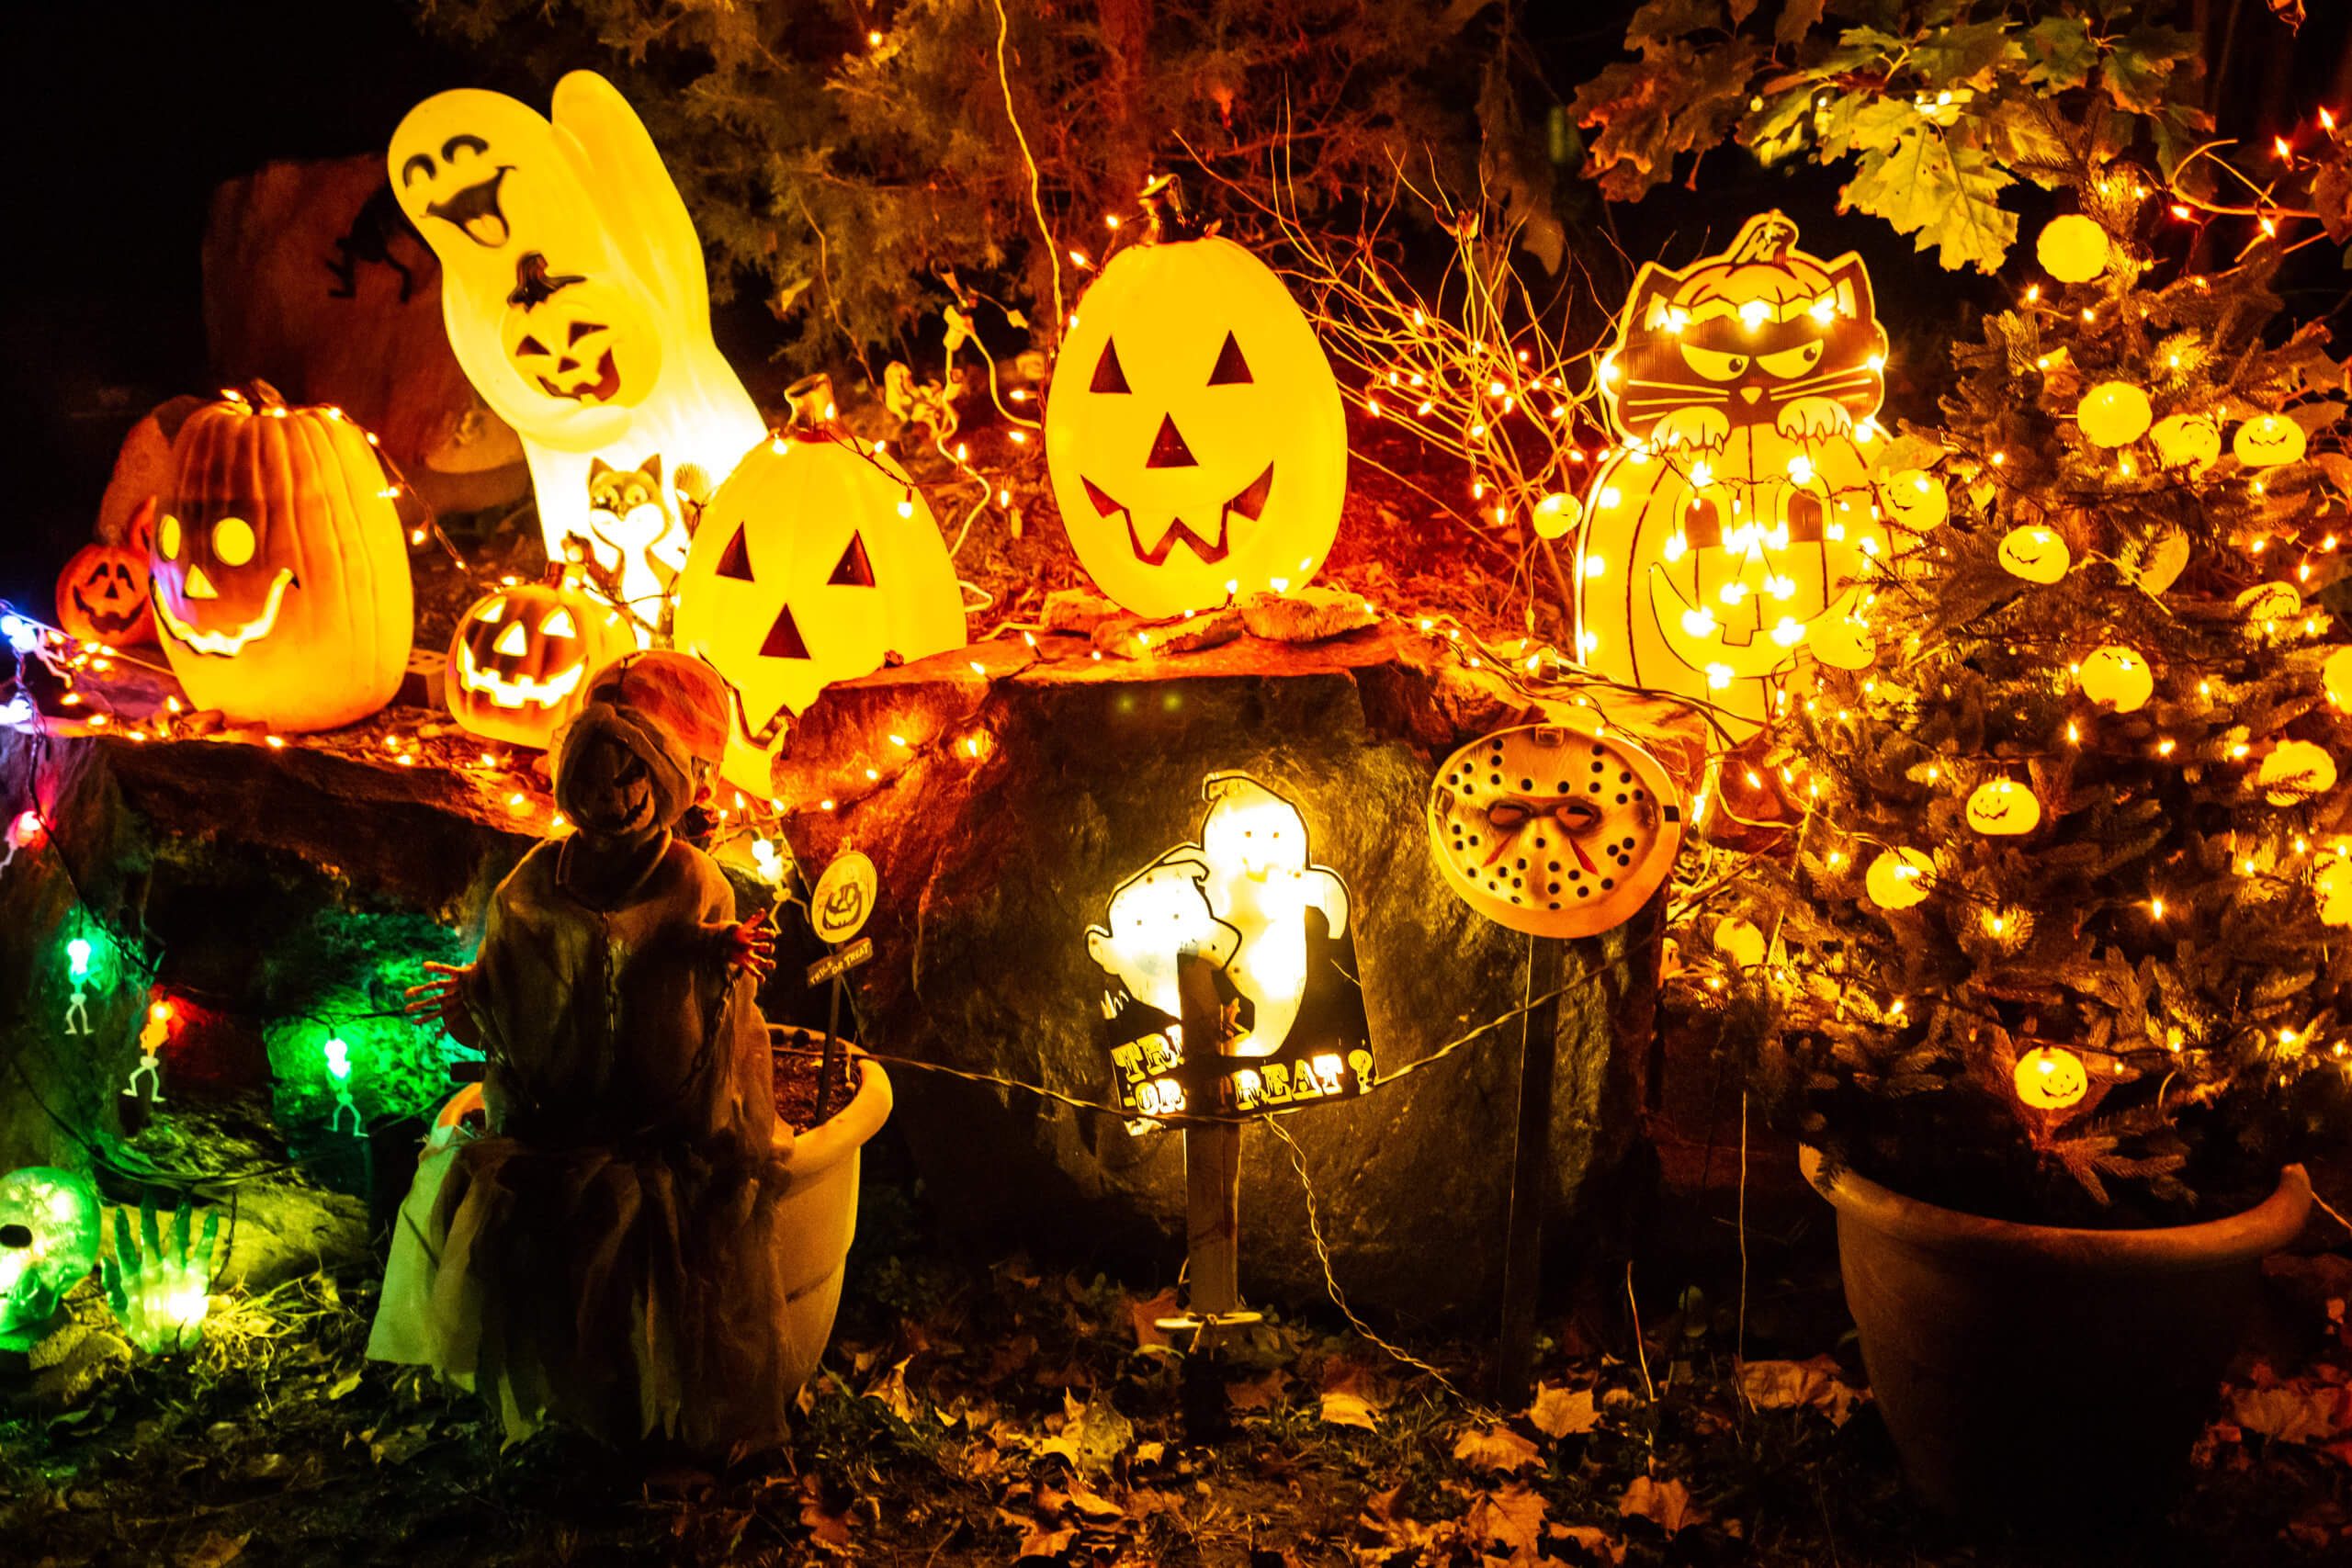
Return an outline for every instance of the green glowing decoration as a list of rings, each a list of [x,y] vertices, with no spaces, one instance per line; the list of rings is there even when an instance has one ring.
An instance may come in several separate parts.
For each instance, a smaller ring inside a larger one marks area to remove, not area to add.
[[[64,1024],[64,1033],[86,1035],[92,1032],[86,1010],[92,945],[86,939],[77,937],[68,942],[67,949],[74,990],[66,1010]]]
[[[345,1112],[351,1117],[351,1131],[354,1136],[364,1136],[364,1128],[358,1110],[352,1098],[349,1081],[351,1071],[348,1043],[339,1037],[331,1037],[323,1043],[322,1052],[336,1103],[331,1124],[333,1130],[341,1131]]]
[[[75,938],[68,942],[67,946],[72,977],[78,981],[86,980],[90,971],[91,943],[85,938]]]
[[[0,1348],[23,1351],[40,1341],[63,1294],[88,1274],[98,1259],[101,1233],[99,1201],[88,1179],[67,1170],[31,1166],[0,1176]]]
[[[109,1302],[128,1338],[152,1355],[194,1348],[209,1307],[209,1285],[220,1224],[220,1209],[209,1209],[200,1236],[192,1247],[193,1218],[189,1198],[183,1193],[175,1213],[174,1233],[168,1242],[160,1232],[153,1191],[141,1194],[139,1241],[133,1239],[127,1208],[116,1209],[114,1254],[99,1260]]]

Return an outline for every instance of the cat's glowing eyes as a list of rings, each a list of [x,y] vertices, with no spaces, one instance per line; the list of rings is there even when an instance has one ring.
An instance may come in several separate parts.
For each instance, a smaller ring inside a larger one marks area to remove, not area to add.
[[[1750,362],[1749,355],[1703,348],[1687,343],[1681,345],[1681,354],[1689,368],[1708,380],[1725,381],[1736,379],[1746,372]]]
[[[1816,341],[1792,348],[1761,355],[1757,360],[1758,367],[1774,378],[1786,378],[1806,373],[1819,361],[1824,345]]]

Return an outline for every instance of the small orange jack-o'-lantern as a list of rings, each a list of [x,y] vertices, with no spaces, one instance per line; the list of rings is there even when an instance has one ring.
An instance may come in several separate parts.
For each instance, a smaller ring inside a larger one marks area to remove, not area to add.
[[[190,413],[175,441],[173,488],[161,499],[150,556],[151,596],[165,656],[194,706],[288,732],[331,728],[368,716],[390,702],[404,675],[413,628],[410,563],[393,487],[366,433],[336,409],[288,407],[273,388],[260,382]]]
[[[894,656],[910,660],[966,644],[962,595],[937,525],[924,500],[893,461],[842,430],[821,424],[778,434],[748,453],[706,508],[677,584],[675,646],[706,658],[734,688],[738,711],[723,775],[763,799],[771,794],[770,761],[787,712],[798,713],[832,682],[872,672]]]
[[[1674,780],[1645,750],[1579,710],[1557,725],[1505,729],[1461,749],[1445,761],[1431,792],[1427,818],[1432,852],[1447,883],[1473,909],[1510,929],[1544,936],[1581,937],[1611,929],[1633,916],[1665,880],[1679,848],[1683,815]]]
[[[450,646],[445,679],[445,700],[454,718],[471,734],[545,750],[555,732],[582,704],[588,674],[638,647],[628,618],[564,581],[560,567],[554,567],[546,584],[503,587],[476,603],[462,615]]]
[[[67,634],[82,640],[118,648],[154,640],[154,624],[148,589],[147,540],[142,524],[137,544],[129,546],[91,544],[72,556],[59,578],[56,592],[58,625]]]
[[[1883,397],[1885,335],[1874,317],[1869,277],[1856,256],[1823,262],[1797,249],[1795,225],[1775,212],[1746,224],[1730,250],[1677,272],[1650,265],[1640,275],[1602,374],[1607,408],[1625,446],[1596,474],[1578,545],[1579,648],[1588,665],[1611,678],[1705,703],[1730,744],[1752,735],[1770,714],[1772,691],[1806,657],[1840,668],[1861,668],[1873,656],[1864,617],[1872,573],[1941,520],[1947,506],[1938,480],[1906,470],[1909,492],[1896,499],[1875,468],[1871,419]]]
[[[1279,277],[1247,249],[1222,238],[1137,244],[1115,254],[1080,299],[1049,391],[1045,436],[1056,501],[1078,559],[1106,594],[1136,615],[1159,617],[1219,605],[1236,594],[1302,586],[1322,564],[1335,537],[1346,485],[1346,431],[1340,393],[1320,344]]]
[[[520,258],[501,325],[501,344],[514,369],[548,396],[591,407],[607,404],[628,407],[645,400],[657,379],[662,360],[660,342],[645,312],[628,289],[583,276],[554,274],[543,254],[533,250]]]
[[[2020,1101],[2031,1110],[2049,1111],[2065,1110],[2082,1101],[2090,1085],[2083,1058],[2069,1050],[2052,1046],[2038,1046],[2020,1055],[2013,1073],[2014,1089]]]

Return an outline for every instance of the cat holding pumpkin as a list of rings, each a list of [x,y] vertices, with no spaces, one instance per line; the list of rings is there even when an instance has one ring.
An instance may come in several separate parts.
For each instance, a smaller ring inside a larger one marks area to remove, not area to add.
[[[625,655],[592,678],[587,703],[557,739],[555,795],[576,831],[537,844],[499,887],[477,958],[412,990],[411,1010],[485,1053],[491,1135],[427,1156],[402,1212],[368,1354],[430,1368],[496,1405],[510,1442],[559,1417],[617,1446],[661,1438],[707,1455],[780,1443],[797,1388],[778,1267],[791,1128],[775,1121],[768,1034],[755,1004],[756,982],[772,968],[773,935],[763,921],[736,921],[733,892],[713,860],[672,832],[691,804],[707,794],[726,738],[727,690],[705,663],[680,653]]]

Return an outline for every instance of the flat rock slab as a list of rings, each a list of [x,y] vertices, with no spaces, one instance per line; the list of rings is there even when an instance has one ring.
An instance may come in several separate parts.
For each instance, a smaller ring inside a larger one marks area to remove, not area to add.
[[[1392,1074],[1521,1004],[1529,942],[1477,918],[1446,891],[1426,849],[1425,802],[1439,760],[1479,733],[1536,717],[1530,702],[1447,639],[1389,625],[1307,647],[1241,637],[1173,658],[1116,659],[1078,636],[991,642],[833,687],[802,718],[776,771],[777,795],[793,807],[790,838],[811,874],[839,849],[863,850],[881,874],[874,962],[857,973],[866,1042],[876,1050],[1102,1101],[1109,1073],[1096,1037],[1106,978],[1088,957],[1084,935],[1120,881],[1200,829],[1208,773],[1246,771],[1302,808],[1314,861],[1338,870],[1353,892],[1356,953],[1381,1071]],[[1337,1280],[1358,1303],[1428,1319],[1482,1309],[1498,1295],[1520,1032],[1513,1022],[1360,1099],[1286,1117],[1316,1197]],[[1183,1258],[1182,1137],[1011,1089],[909,1069],[895,1072],[900,1122],[939,1204],[989,1247],[1019,1240],[1060,1253],[1175,1269]],[[1640,1053],[1618,1043],[1645,1039],[1657,960],[1655,908],[1626,930],[1576,943],[1559,1024],[1554,1201],[1585,1221],[1553,1229],[1565,1249],[1599,1241],[1611,1185],[1636,1135]],[[1245,1291],[1309,1302],[1326,1290],[1290,1148],[1266,1128],[1244,1137],[1241,1265]],[[1611,713],[1688,767],[1694,739],[1654,712]]]
[[[1084,942],[1116,884],[1200,829],[1208,774],[1244,770],[1301,807],[1313,857],[1350,885],[1355,952],[1381,1072],[1396,1074],[1521,1006],[1529,941],[1480,919],[1447,892],[1425,847],[1424,803],[1439,761],[1477,734],[1542,717],[1544,707],[1464,645],[1392,620],[1313,645],[1241,636],[1183,654],[1120,658],[1080,634],[1003,638],[837,685],[800,719],[775,774],[788,840],[810,875],[843,847],[872,855],[881,874],[873,961],[853,972],[864,1041],[878,1052],[978,1076],[893,1069],[902,1135],[945,1218],[981,1249],[1017,1245],[1170,1279],[1183,1258],[1182,1138],[1012,1088],[1026,1082],[1100,1103],[1110,1077],[1097,1033],[1107,981]],[[120,985],[96,1004],[97,1037],[61,1050],[51,1020],[65,1000],[55,950],[75,897],[165,953],[165,982],[259,1020],[300,1009],[280,958],[354,907],[417,912],[472,932],[490,891],[548,821],[552,806],[530,761],[440,730],[432,713],[394,707],[363,727],[271,746],[259,735],[141,740],[67,724],[44,739],[0,730],[0,783],[20,801],[37,767],[60,850],[0,877],[0,981],[28,1003],[0,1023],[0,1044],[67,1121],[109,1125],[115,1089],[132,1066],[141,988]],[[1313,1189],[1335,1279],[1359,1306],[1424,1321],[1483,1313],[1498,1292],[1520,1025],[1510,1021],[1357,1099],[1284,1117]],[[1634,1147],[1657,957],[1656,906],[1622,931],[1575,943],[1558,1026],[1551,1247],[1561,1260],[1607,1253],[1626,1219],[1620,1182]],[[1313,1303],[1327,1291],[1291,1149],[1268,1127],[1244,1134],[1241,1264],[1245,1294]],[[0,1164],[78,1163],[41,1109],[0,1087]],[[1698,739],[1667,716],[1593,691],[1589,697],[1690,778]],[[788,964],[768,996],[771,1016],[823,1014]]]

